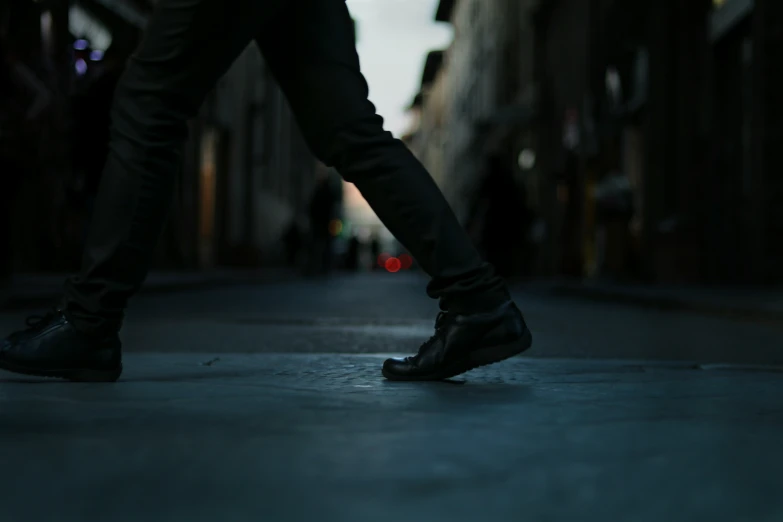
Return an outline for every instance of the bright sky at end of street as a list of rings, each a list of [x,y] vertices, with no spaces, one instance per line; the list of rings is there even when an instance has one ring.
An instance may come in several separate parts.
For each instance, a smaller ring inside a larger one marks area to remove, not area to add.
[[[385,120],[385,128],[398,137],[404,133],[408,124],[406,109],[419,89],[421,76],[427,51],[446,48],[452,40],[452,28],[447,24],[433,21],[439,0],[347,0],[347,5],[356,21],[358,34],[357,49],[361,62],[362,70],[369,84],[371,100]]]

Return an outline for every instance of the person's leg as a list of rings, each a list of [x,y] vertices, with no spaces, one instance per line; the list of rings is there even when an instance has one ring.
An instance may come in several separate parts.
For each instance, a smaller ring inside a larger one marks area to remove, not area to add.
[[[273,6],[281,4],[280,0],[257,2],[225,2],[221,0],[161,0],[157,4],[139,49],[132,57],[118,85],[112,110],[111,146],[92,217],[81,270],[66,282],[64,311],[79,328],[92,331],[117,328],[128,300],[140,287],[146,277],[154,250],[173,196],[173,190],[187,133],[186,121],[196,115],[206,95],[239,54],[252,40],[254,34],[274,12]]]
[[[423,345],[416,356],[385,361],[383,375],[395,380],[437,380],[451,377],[482,365],[498,362],[524,351],[531,345],[532,337],[519,311],[511,301],[505,283],[480,256],[431,177],[404,144],[383,129],[383,121],[368,98],[368,86],[361,72],[353,38],[352,21],[344,0],[300,0],[289,4],[286,14],[273,31],[259,34],[257,41],[288,98],[311,149],[322,162],[335,167],[346,180],[355,184],[384,224],[415,258],[432,279],[427,289],[430,296],[441,300],[442,313],[436,323],[436,335]]]
[[[10,284],[10,280],[12,273],[13,260],[12,237],[12,211],[11,207],[13,200],[15,182],[11,177],[17,174],[10,164],[0,160],[0,169],[5,169],[0,176],[0,303],[2,303],[4,296],[4,291]]]
[[[28,330],[13,333],[0,343],[0,368],[20,373],[87,381],[115,381],[122,372],[120,343],[118,332],[127,302],[143,283],[170,203],[187,130],[186,120],[196,115],[207,93],[260,28],[276,14],[285,0],[267,0],[252,2],[213,0],[159,0],[139,48],[130,61],[116,91],[113,107],[110,152],[102,177],[80,273],[67,281],[63,307],[28,323]]]
[[[440,298],[444,307],[459,311],[490,309],[508,300],[505,284],[481,258],[430,175],[402,142],[383,129],[383,121],[368,98],[368,86],[361,72],[352,32],[352,21],[344,0],[300,0],[290,4],[285,23],[277,23],[274,30],[260,33],[257,40],[267,61],[284,90],[312,150],[327,165],[334,166],[347,181],[354,183],[387,228],[408,249],[431,279],[428,289],[430,297]]]

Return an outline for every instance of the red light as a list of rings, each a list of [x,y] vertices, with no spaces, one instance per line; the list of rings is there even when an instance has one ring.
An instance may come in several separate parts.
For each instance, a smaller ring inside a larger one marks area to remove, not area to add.
[[[336,237],[340,235],[343,230],[343,225],[342,221],[338,219],[335,219],[329,222],[329,232],[332,236]]]
[[[412,257],[408,254],[402,254],[399,258],[402,270],[407,270],[411,268],[413,263],[413,261]]]
[[[401,264],[400,260],[394,257],[391,257],[386,260],[385,267],[388,272],[393,273],[398,272],[401,268]]]
[[[389,254],[385,253],[379,255],[377,259],[377,263],[379,267],[386,267],[387,262],[391,257]]]

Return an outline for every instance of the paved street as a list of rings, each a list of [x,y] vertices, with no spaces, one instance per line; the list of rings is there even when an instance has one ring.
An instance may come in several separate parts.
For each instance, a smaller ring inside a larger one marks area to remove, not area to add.
[[[734,322],[705,316],[628,308],[520,293],[517,297],[533,328],[535,347],[530,356],[473,372],[455,382],[422,384],[392,383],[381,380],[378,369],[385,355],[410,352],[429,334],[436,305],[421,295],[423,281],[415,276],[397,274],[218,288],[142,296],[135,300],[123,335],[127,348],[126,371],[121,382],[110,385],[70,384],[0,375],[0,521],[342,521],[625,521],[782,521],[780,486],[783,481],[783,372],[750,366],[766,360],[782,363],[783,327],[774,323]],[[0,325],[5,331],[19,323],[27,312],[0,315]]]
[[[342,277],[327,281],[288,281],[277,284],[233,285],[189,291],[141,295],[132,302],[123,336],[127,352],[242,353],[294,352],[317,353],[391,353],[415,350],[422,339],[431,335],[438,305],[424,295],[425,281],[414,274],[369,274]],[[540,357],[651,359],[710,362],[783,364],[783,322],[728,320],[720,317],[622,306],[576,299],[558,298],[521,289],[514,293],[536,337],[530,355]],[[22,325],[26,315],[40,311],[34,309],[0,314],[0,331],[8,331]]]

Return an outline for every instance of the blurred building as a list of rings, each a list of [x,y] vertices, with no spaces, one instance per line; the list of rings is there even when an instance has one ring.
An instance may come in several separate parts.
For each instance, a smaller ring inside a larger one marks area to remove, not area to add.
[[[183,177],[179,205],[183,211],[179,226],[197,233],[182,247],[190,261],[198,266],[237,265],[256,266],[281,262],[283,251],[282,238],[291,223],[306,216],[309,199],[314,187],[316,162],[307,146],[284,96],[255,46],[251,45],[240,56],[206,100],[199,118],[192,123],[193,130],[186,169],[196,175]]]
[[[638,187],[640,252],[644,272],[657,281],[742,282],[783,281],[781,243],[783,233],[778,202],[782,184],[773,143],[780,143],[779,105],[769,89],[776,89],[779,76],[772,67],[783,51],[783,40],[776,29],[783,20],[783,5],[769,0],[706,0],[683,3],[673,1],[631,5],[617,1],[607,3],[602,18],[593,25],[601,30],[594,65],[596,87],[603,78],[616,77],[614,88],[606,80],[601,100],[604,128],[611,128],[620,146],[618,156]]]
[[[537,3],[531,1],[495,0],[440,0],[434,20],[453,24],[455,37],[448,50],[429,52],[423,72],[421,90],[413,105],[417,126],[411,140],[412,147],[435,177],[461,220],[465,222],[471,219],[472,207],[488,158],[500,156],[507,167],[517,171],[517,182],[526,188],[533,206],[538,200],[538,183],[533,164],[526,165],[524,172],[519,172],[518,163],[523,150],[529,158],[536,137],[531,128],[536,108],[537,86],[533,79],[533,58],[532,31],[527,30],[530,11]]]
[[[284,97],[253,44],[240,57],[208,97],[200,113],[192,122],[173,210],[157,254],[156,268],[205,268],[217,265],[272,265],[283,259],[282,237],[291,220],[305,213],[315,176],[315,160],[306,145]],[[74,92],[91,81],[93,69],[100,70],[103,53],[112,50],[124,60],[135,47],[155,3],[149,0],[84,0],[49,3],[26,0],[10,0],[10,36],[16,56],[24,60],[52,93],[53,104],[36,136],[41,142],[38,148],[44,152],[22,176],[13,217],[15,229],[14,264],[19,271],[71,270],[78,264],[85,212],[78,194],[80,187],[73,170],[72,141],[82,139],[69,131],[79,116],[70,100]]]
[[[496,36],[503,23],[503,13],[497,1],[463,0],[440,0],[434,20],[451,23],[454,27],[455,39],[443,55],[443,63],[439,64],[444,100],[423,98],[422,114],[437,113],[428,104],[443,103],[442,112],[448,115],[448,136],[439,135],[443,157],[439,169],[448,173],[448,177],[440,176],[443,189],[458,216],[464,220],[467,216],[469,195],[475,186],[477,174],[480,170],[481,160],[476,153],[476,123],[491,114],[497,105],[498,61],[496,49],[498,43]],[[418,144],[419,149],[430,149],[430,145]]]
[[[537,218],[536,274],[699,282],[766,282],[783,280],[783,205],[783,176],[779,175],[777,151],[781,139],[776,64],[783,49],[783,38],[776,29],[783,20],[783,4],[768,0],[720,0],[629,2],[618,0],[440,0],[435,19],[454,24],[455,35],[439,69],[446,104],[438,133],[427,119],[442,102],[422,86],[419,123],[410,144],[435,173],[462,219],[484,156],[499,153],[515,168]],[[630,211],[617,211],[611,204],[628,198]]]
[[[444,172],[445,148],[447,144],[448,131],[448,115],[449,76],[443,68],[444,51],[440,50],[428,53],[422,74],[420,91],[415,97],[409,108],[411,119],[411,128],[403,139],[418,158],[425,166],[438,184],[443,188]]]

